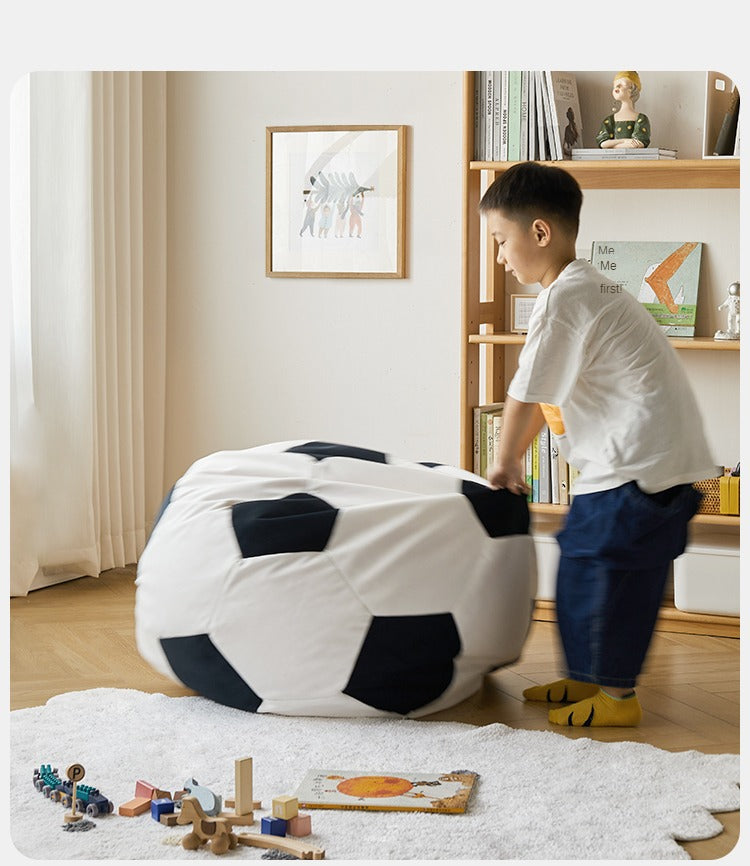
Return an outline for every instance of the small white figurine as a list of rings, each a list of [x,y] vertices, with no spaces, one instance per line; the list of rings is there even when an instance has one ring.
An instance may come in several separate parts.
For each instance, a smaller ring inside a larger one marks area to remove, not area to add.
[[[740,340],[740,282],[733,282],[728,288],[728,296],[717,309],[721,310],[726,308],[727,312],[727,326],[726,330],[718,330],[714,336],[715,340]]]

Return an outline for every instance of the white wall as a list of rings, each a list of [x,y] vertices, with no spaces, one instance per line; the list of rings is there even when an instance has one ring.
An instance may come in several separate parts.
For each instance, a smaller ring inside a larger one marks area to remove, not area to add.
[[[168,73],[168,318],[165,488],[195,459],[213,451],[297,438],[321,438],[382,449],[407,458],[459,463],[462,75],[458,72],[281,72],[215,73]],[[404,124],[408,126],[408,279],[398,280],[279,279],[265,277],[265,130],[267,126],[339,124]],[[580,243],[584,250],[595,237],[695,239],[705,242],[697,331],[710,335],[727,320],[716,308],[739,273],[738,190],[676,191],[585,191]],[[643,93],[638,107],[650,117],[655,144],[676,145],[682,158],[701,155],[705,75],[701,72],[642,72]],[[739,353],[681,351],[681,355],[699,395],[716,463],[739,460]],[[579,73],[585,139],[611,108],[611,71]]]
[[[185,73],[168,74],[168,282],[167,413],[165,486],[170,484],[196,459],[215,450],[248,447],[266,442],[309,437],[374,447],[408,458],[456,463],[459,459],[459,404],[461,237],[461,74],[415,72]],[[267,126],[345,124],[407,124],[407,279],[286,279],[265,277],[265,131]]]

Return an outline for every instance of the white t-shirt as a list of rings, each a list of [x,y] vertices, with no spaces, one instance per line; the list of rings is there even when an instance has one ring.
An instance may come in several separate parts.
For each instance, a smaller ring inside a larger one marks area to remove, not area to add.
[[[687,376],[676,353],[648,311],[633,297],[608,279],[582,258],[569,264],[549,287],[540,292],[530,318],[528,336],[519,357],[519,367],[508,388],[508,394],[521,402],[550,403],[560,407],[565,432],[558,436],[562,455],[581,472],[575,486],[575,493],[588,493],[612,488],[634,480],[644,492],[653,493],[681,483],[689,483],[717,475],[717,468],[706,442],[701,414]]]

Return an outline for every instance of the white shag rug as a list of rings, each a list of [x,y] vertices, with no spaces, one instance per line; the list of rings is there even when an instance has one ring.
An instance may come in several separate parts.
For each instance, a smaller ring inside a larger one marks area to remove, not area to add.
[[[10,835],[17,850],[33,859],[214,860],[206,848],[188,852],[179,844],[188,827],[165,827],[146,814],[130,819],[117,814],[118,806],[134,797],[135,782],[142,779],[164,790],[177,791],[189,777],[226,798],[234,795],[234,759],[253,756],[253,797],[263,802],[253,827],[234,832],[258,831],[274,797],[293,794],[309,768],[362,770],[370,773],[476,771],[480,776],[466,813],[457,815],[410,812],[311,810],[313,834],[307,841],[325,850],[327,860],[434,860],[691,859],[675,840],[709,839],[723,829],[711,813],[739,809],[740,756],[667,751],[631,742],[606,743],[549,732],[517,730],[498,723],[479,728],[461,723],[394,719],[334,719],[254,715],[218,705],[201,697],[173,698],[130,690],[96,689],[57,696],[42,706],[10,713]],[[95,819],[89,832],[64,832],[65,808],[34,790],[32,771],[45,762],[58,767],[62,777],[69,764],[81,763],[87,772],[84,782],[99,788],[115,805],[115,813]],[[239,846],[221,856],[221,860],[262,859],[261,849]]]

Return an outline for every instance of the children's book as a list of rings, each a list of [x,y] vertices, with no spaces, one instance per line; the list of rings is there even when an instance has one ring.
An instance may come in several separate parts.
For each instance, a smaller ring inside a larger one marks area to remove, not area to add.
[[[611,293],[626,291],[642,302],[668,337],[694,337],[702,244],[698,242],[622,241],[593,241],[591,263],[615,285],[602,284],[601,291]]]
[[[469,799],[478,777],[476,773],[465,771],[457,771],[439,774],[416,772],[383,773],[342,770],[313,769],[309,771],[301,783],[296,794],[300,807],[355,810],[441,812],[446,813],[462,813],[466,811]]]
[[[551,136],[554,140],[555,159],[571,159],[572,148],[581,146],[583,139],[583,130],[579,97],[575,73],[559,71],[545,71],[552,117],[552,127]]]

